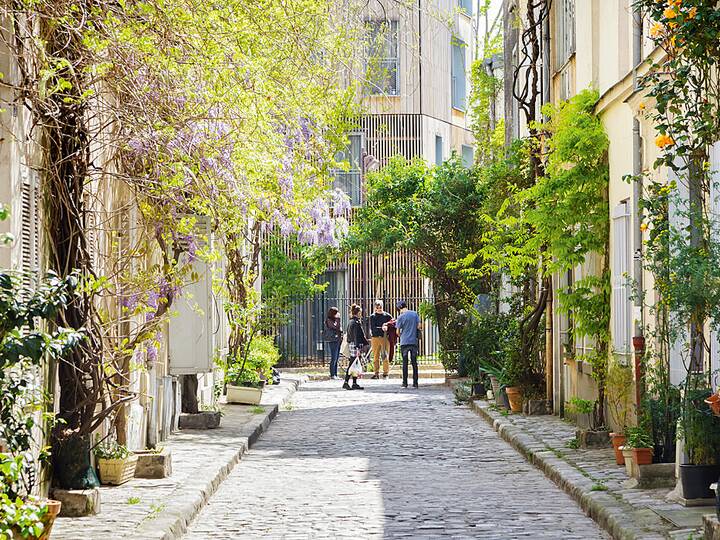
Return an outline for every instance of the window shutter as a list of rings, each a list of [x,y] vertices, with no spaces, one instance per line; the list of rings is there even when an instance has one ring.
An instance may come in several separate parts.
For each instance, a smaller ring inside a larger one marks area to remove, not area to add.
[[[451,72],[452,82],[451,86],[452,98],[452,107],[458,109],[465,110],[466,92],[466,64],[465,60],[466,48],[464,42],[453,38],[452,51],[452,59]]]
[[[470,146],[466,145],[462,145],[462,157],[463,165],[468,168],[472,166],[474,161],[474,149]]]
[[[630,254],[629,229],[630,217],[627,200],[614,208],[613,215],[613,241],[612,245],[613,255],[612,282],[613,347],[615,353],[626,354],[630,352],[630,339],[631,309],[630,288],[628,282],[628,277],[630,269]]]
[[[23,179],[21,186],[21,211],[20,254],[19,266],[22,273],[23,284],[27,287],[34,286],[38,278],[39,270],[39,193],[35,179],[31,177]]]

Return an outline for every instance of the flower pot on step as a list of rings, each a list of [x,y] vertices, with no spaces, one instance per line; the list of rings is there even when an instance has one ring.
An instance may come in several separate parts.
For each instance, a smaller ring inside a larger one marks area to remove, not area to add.
[[[633,450],[624,446],[620,446],[620,450],[623,456],[627,476],[633,478]]]
[[[637,465],[648,465],[652,463],[653,449],[651,448],[633,448],[633,462]]]
[[[98,459],[98,465],[100,476],[101,484],[120,485],[128,481],[134,477],[138,458],[137,455],[132,454],[125,459],[106,459],[102,458]]]
[[[512,412],[522,412],[522,390],[518,387],[506,387],[505,391],[508,397],[510,408]]]
[[[56,500],[49,499],[43,502],[47,505],[47,512],[43,518],[44,529],[42,534],[38,538],[38,540],[49,540],[53,525],[61,509],[61,502]]]
[[[624,457],[620,447],[624,446],[626,439],[625,435],[621,433],[616,433],[612,432],[610,435],[615,455],[616,463],[619,465],[624,465],[625,463]]]
[[[711,484],[718,481],[720,474],[720,465],[702,465],[680,464],[680,479],[683,491],[683,498],[688,499],[701,499],[714,498],[715,495],[710,488]]]
[[[492,390],[493,395],[497,405],[499,405],[498,401],[500,394],[500,385],[499,381],[496,377],[491,375],[490,378]]]
[[[260,387],[240,386],[228,385],[226,399],[227,403],[257,405],[260,403],[262,395],[262,388]]]

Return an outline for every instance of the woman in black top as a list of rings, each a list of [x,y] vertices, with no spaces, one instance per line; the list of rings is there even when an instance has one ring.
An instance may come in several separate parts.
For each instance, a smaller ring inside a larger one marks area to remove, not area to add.
[[[328,311],[324,324],[323,333],[323,340],[328,343],[330,354],[330,375],[331,379],[338,379],[337,370],[342,336],[341,321],[339,315],[339,311],[337,307],[331,307]]]
[[[360,319],[362,314],[362,310],[359,305],[353,304],[351,308],[351,318],[347,330],[347,340],[350,347],[350,358],[346,372],[343,388],[347,390],[361,390],[364,388],[357,384],[357,377],[353,376],[353,383],[351,387],[349,384],[350,374],[349,370],[354,360],[360,356],[363,348],[368,344]]]

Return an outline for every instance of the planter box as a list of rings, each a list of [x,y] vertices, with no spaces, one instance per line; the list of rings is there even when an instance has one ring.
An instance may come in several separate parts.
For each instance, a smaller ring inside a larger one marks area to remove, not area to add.
[[[228,385],[226,399],[227,403],[242,404],[257,405],[260,403],[262,395],[262,388],[247,387]]]
[[[576,437],[580,447],[584,449],[601,448],[607,448],[611,446],[609,431],[597,431],[578,429],[576,432]]]
[[[714,465],[702,465],[680,464],[680,477],[684,499],[715,499],[715,494],[710,488],[711,484],[718,481],[720,474],[720,466]]]
[[[633,469],[633,476],[637,481],[636,487],[641,489],[670,488],[676,486],[675,469],[675,463],[655,463],[657,464],[635,465]]]
[[[530,399],[525,403],[524,407],[526,415],[547,415],[551,413],[552,408],[550,404],[547,400],[537,399]]]
[[[101,483],[112,485],[120,485],[128,481],[134,477],[138,457],[134,454],[124,459],[98,459],[98,465]]]
[[[59,517],[81,517],[98,514],[100,511],[100,492],[99,488],[84,490],[72,490],[54,489],[51,493],[53,499],[60,501],[61,505]]]
[[[159,451],[145,450],[135,452],[138,458],[135,474],[135,478],[150,478],[157,479],[169,477],[172,473],[171,453],[168,448],[163,448]]]
[[[179,429],[196,429],[201,430],[214,429],[220,426],[221,414],[219,411],[203,411],[198,413],[181,413],[178,423]]]

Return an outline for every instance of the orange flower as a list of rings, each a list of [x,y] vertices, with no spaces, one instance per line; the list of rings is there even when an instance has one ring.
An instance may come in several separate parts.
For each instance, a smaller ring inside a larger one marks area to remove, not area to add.
[[[662,149],[667,146],[671,146],[675,144],[675,141],[669,135],[663,134],[659,134],[656,138],[655,142],[656,146]]]
[[[646,107],[645,103],[644,102],[640,102],[638,106],[638,107],[640,111],[644,111]]]
[[[697,9],[696,7],[692,7],[689,11],[687,15],[688,19],[694,19],[697,14]]]
[[[678,25],[677,23],[673,22],[669,22],[668,25],[669,29],[675,29]]]
[[[668,0],[668,5],[673,8],[678,8],[681,6],[682,2],[682,0]]]
[[[650,36],[653,37],[657,37],[663,34],[664,30],[664,26],[661,22],[657,22],[651,27],[650,32]]]
[[[645,231],[649,228],[648,227],[647,223],[642,223],[639,228],[640,228],[640,230],[644,232]]]
[[[677,13],[674,9],[670,8],[668,8],[664,10],[663,14],[665,18],[669,19],[673,19],[677,17]]]

